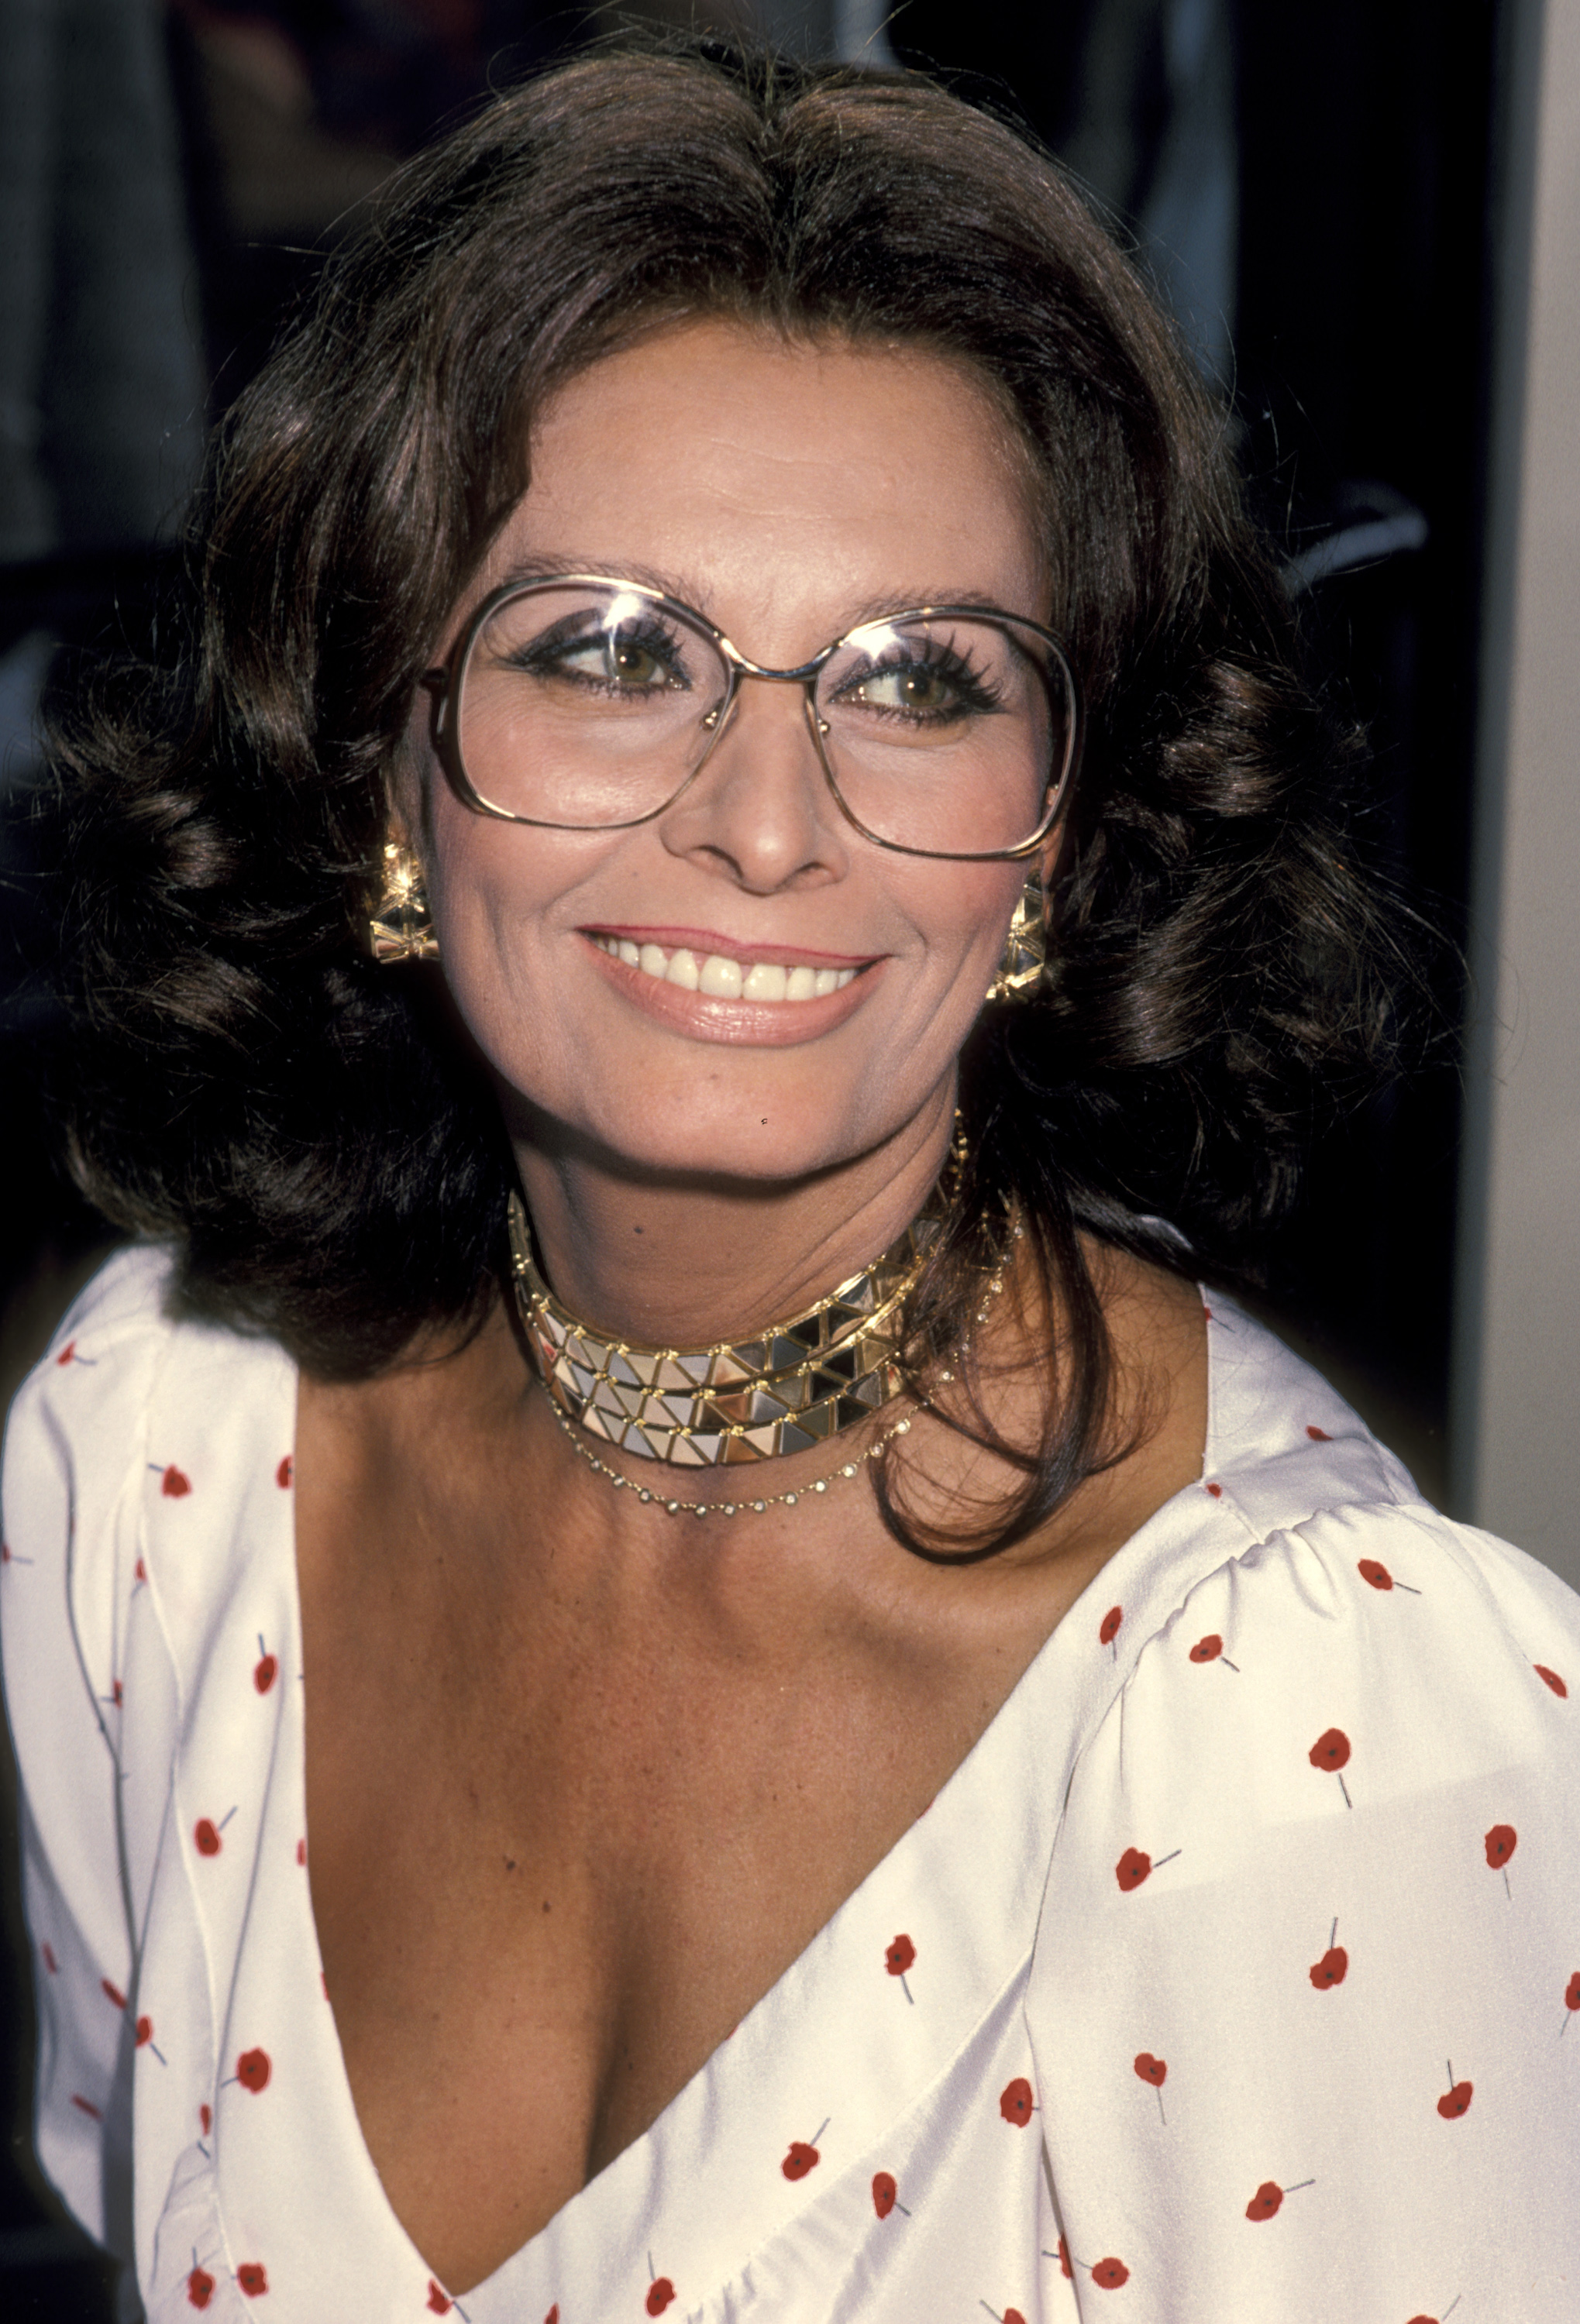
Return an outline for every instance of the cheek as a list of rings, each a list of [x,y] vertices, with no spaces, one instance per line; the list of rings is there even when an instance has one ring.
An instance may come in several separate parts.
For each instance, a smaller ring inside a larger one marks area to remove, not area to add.
[[[1025,867],[1013,863],[985,864],[939,866],[948,875],[936,883],[931,891],[932,910],[918,912],[919,923],[928,934],[929,947],[944,961],[997,963],[1010,919],[1026,879]]]
[[[536,849],[518,844],[527,836],[430,798],[421,848],[443,973],[463,1019],[488,1055],[496,1056],[502,1038],[519,1041],[524,1025],[541,1021],[541,1006],[527,1007],[541,977],[535,967],[543,914],[552,900],[553,881],[544,877]]]

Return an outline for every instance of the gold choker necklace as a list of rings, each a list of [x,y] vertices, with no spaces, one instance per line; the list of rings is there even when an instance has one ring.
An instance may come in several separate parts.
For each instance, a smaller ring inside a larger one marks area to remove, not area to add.
[[[637,1345],[596,1333],[557,1302],[537,1267],[525,1207],[513,1193],[508,1204],[513,1287],[528,1343],[557,1412],[623,1452],[678,1466],[734,1465],[808,1450],[876,1413],[902,1389],[903,1305],[939,1235],[957,1183],[962,1148],[958,1136],[929,1206],[881,1257],[802,1313],[744,1342],[692,1350]]]
[[[913,1423],[908,1415],[892,1425],[862,1452],[835,1471],[792,1489],[771,1495],[754,1495],[736,1502],[724,1500],[699,1502],[666,1497],[662,1489],[653,1490],[605,1463],[582,1439],[558,1404],[550,1404],[554,1418],[578,1456],[593,1470],[617,1488],[633,1491],[640,1502],[655,1506],[671,1515],[732,1517],[747,1513],[762,1514],[771,1508],[791,1508],[826,1493],[843,1479],[855,1479],[867,1462],[879,1457],[892,1442],[909,1433]]]

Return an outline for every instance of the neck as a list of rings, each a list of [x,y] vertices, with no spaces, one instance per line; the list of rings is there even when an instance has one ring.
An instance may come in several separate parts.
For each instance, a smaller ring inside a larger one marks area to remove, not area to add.
[[[885,1250],[923,1208],[945,1159],[953,1124],[953,1089],[872,1151],[794,1179],[754,1181],[649,1174],[541,1123],[513,1142],[541,1269],[560,1302],[598,1332],[635,1344],[698,1347],[742,1338],[808,1308]]]

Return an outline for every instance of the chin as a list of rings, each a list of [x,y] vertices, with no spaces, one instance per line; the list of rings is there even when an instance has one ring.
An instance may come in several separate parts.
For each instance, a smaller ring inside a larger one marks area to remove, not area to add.
[[[881,1140],[853,1123],[845,1135],[825,1108],[816,1120],[796,1119],[787,1108],[761,1103],[753,1109],[716,1112],[694,1107],[679,1120],[656,1108],[636,1121],[588,1125],[589,1133],[625,1167],[641,1172],[764,1184],[801,1180],[851,1159]]]

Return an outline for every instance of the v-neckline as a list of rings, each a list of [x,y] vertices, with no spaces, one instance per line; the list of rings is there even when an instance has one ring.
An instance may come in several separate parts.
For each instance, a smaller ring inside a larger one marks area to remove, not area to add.
[[[548,2222],[454,2304],[474,2324],[514,2324],[538,2306],[546,2314],[573,2284],[579,2312],[624,2313],[653,2273],[670,2280],[684,2308],[737,2274],[753,2250],[787,2226],[927,2091],[1029,1958],[1070,1765],[1061,1742],[1088,1729],[1097,1694],[1116,1692],[1131,1660],[1111,1635],[1105,1600],[1119,1599],[1191,1485],[1168,1499],[1108,1561],[1050,1631],[990,1720],[931,1801],[649,2126],[573,2195]],[[372,2206],[419,2274],[430,2271],[388,2199],[365,2137],[331,2006],[318,2018],[327,2052],[314,2079]],[[296,1689],[287,1780],[297,1828],[306,1833],[305,1689]],[[289,1618],[298,1668],[301,1667],[301,1610],[292,1499],[285,1509]],[[298,1935],[327,1996],[309,1882],[301,1882]],[[818,2166],[794,2176],[784,2169],[793,2144],[818,2140]],[[660,2200],[666,2223],[662,2252],[651,2248]],[[1213,1399],[1209,1389],[1207,1460],[1213,1453]]]

